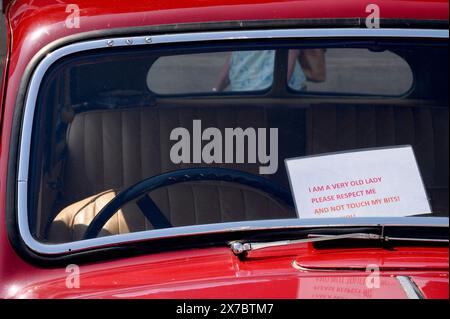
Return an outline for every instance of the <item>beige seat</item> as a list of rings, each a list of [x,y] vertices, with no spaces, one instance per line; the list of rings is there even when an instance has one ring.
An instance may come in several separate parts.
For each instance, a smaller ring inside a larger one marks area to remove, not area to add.
[[[49,230],[48,239],[53,242],[65,242],[80,239],[93,218],[115,195],[115,190],[121,190],[143,179],[173,170],[199,166],[199,164],[173,164],[169,157],[170,149],[174,142],[169,139],[171,130],[177,127],[184,127],[192,131],[192,119],[202,119],[202,128],[217,127],[223,131],[226,127],[267,127],[267,111],[263,108],[184,108],[142,108],[90,111],[76,115],[70,126],[67,137],[68,156],[63,174],[64,188],[61,210],[56,216]],[[233,221],[295,217],[295,212],[281,204],[266,194],[256,190],[234,184],[217,182],[196,182],[171,186],[151,193],[151,197],[173,225],[178,226]],[[100,235],[119,234],[143,230],[153,229],[134,203],[130,203],[121,209],[105,226]],[[233,168],[257,174],[259,169],[259,164],[227,164],[227,168]]]

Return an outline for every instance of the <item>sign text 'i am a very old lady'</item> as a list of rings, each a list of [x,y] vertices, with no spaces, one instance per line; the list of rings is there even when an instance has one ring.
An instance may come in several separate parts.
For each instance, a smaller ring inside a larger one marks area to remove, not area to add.
[[[430,207],[412,147],[406,146],[404,147],[374,149],[292,159],[287,159],[286,164],[299,218],[360,217],[397,217],[431,213]]]

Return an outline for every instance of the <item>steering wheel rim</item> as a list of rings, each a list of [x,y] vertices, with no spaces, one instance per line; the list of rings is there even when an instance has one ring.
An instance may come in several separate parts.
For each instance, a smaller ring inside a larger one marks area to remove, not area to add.
[[[105,206],[100,211],[93,219],[86,230],[83,239],[89,239],[96,238],[103,227],[114,215],[122,206],[150,192],[163,187],[186,182],[201,181],[220,181],[241,184],[264,192],[274,197],[288,206],[294,208],[293,200],[290,191],[267,179],[257,175],[237,170],[224,168],[187,168],[168,172],[145,179],[125,189],[118,194]]]

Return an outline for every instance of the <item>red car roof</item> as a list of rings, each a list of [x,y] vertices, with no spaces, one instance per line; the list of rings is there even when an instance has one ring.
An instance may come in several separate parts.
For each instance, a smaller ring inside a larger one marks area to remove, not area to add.
[[[65,9],[68,4],[77,4],[81,11],[81,17],[105,17],[114,18],[113,16],[119,14],[133,13],[142,14],[143,20],[150,16],[157,19],[149,24],[163,24],[167,23],[164,19],[170,20],[170,23],[197,22],[207,22],[242,19],[268,19],[319,18],[351,18],[358,17],[363,18],[367,16],[365,8],[369,3],[376,3],[381,9],[382,18],[417,19],[448,19],[448,0],[379,0],[375,1],[361,0],[228,0],[182,0],[160,1],[136,0],[132,1],[114,0],[106,1],[84,0],[77,0],[66,2],[55,0],[18,0],[13,2],[11,10],[12,16],[17,17],[22,14],[33,14],[36,19],[45,21],[51,17],[54,20],[64,21],[67,15]],[[141,24],[137,20],[135,24]]]
[[[132,1],[114,0],[106,1],[84,0],[77,0],[63,3],[57,0],[17,0],[11,5],[10,16],[13,27],[29,23],[41,27],[59,24],[63,27],[66,20],[70,13],[67,9],[68,4],[76,4],[80,10],[80,30],[66,29],[66,33],[78,32],[90,29],[108,29],[117,27],[151,25],[232,21],[303,19],[320,19],[367,18],[366,8],[369,3],[376,3],[380,8],[381,19],[436,20],[448,20],[449,11],[448,0],[379,0],[375,1],[361,0],[218,0],[180,0],[162,1],[136,0]]]
[[[380,18],[386,20],[395,19],[408,20],[440,20],[448,21],[449,9],[448,0],[379,0],[375,1],[363,0],[215,0],[180,0],[162,1],[136,0],[132,1],[114,0],[106,1],[84,0],[76,0],[64,3],[58,0],[17,0],[10,3],[8,15],[11,26],[12,34],[16,45],[26,38],[36,45],[43,45],[59,38],[76,33],[95,30],[128,27],[191,23],[209,23],[229,21],[275,20],[310,19],[358,19],[363,23],[368,15],[366,8],[369,3],[376,3],[380,8]],[[72,12],[68,5],[75,4],[79,7],[80,23],[78,28],[68,28],[66,22]]]

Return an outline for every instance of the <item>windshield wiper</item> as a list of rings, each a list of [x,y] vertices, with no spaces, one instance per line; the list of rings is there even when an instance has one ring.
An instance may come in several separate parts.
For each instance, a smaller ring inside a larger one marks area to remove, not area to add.
[[[260,250],[274,247],[291,245],[305,243],[309,243],[346,239],[379,240],[380,242],[395,241],[418,241],[425,242],[448,243],[449,239],[439,239],[417,238],[390,237],[382,235],[370,233],[349,233],[347,234],[333,235],[313,234],[309,234],[307,238],[295,240],[287,240],[267,242],[245,242],[235,241],[230,243],[230,247],[234,254],[238,256],[246,255],[250,251]]]

